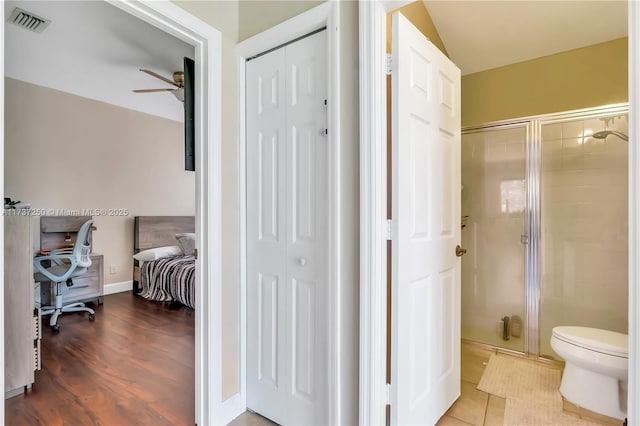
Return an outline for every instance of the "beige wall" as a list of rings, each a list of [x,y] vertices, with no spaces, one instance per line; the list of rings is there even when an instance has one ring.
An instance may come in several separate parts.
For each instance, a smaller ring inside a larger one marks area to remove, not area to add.
[[[358,425],[359,394],[358,390],[359,354],[359,237],[360,216],[359,203],[359,73],[358,3],[353,1],[340,2],[340,46],[341,130],[340,151],[341,163],[339,169],[342,183],[341,188],[341,202],[340,225],[342,234],[341,247],[341,284],[340,288],[341,310],[341,352],[340,356],[341,374],[340,392],[344,399],[340,424],[349,425]]]
[[[5,196],[31,203],[32,208],[52,209],[129,208],[129,215],[122,217],[94,217],[97,230],[93,234],[94,252],[104,254],[105,284],[132,280],[133,222],[134,215],[193,215],[195,211],[195,180],[193,172],[184,171],[184,132],[182,123],[115,106],[5,77]],[[112,264],[118,269],[114,275],[108,272]]]
[[[238,75],[235,52],[235,46],[238,40],[239,5],[237,1],[180,1],[175,3],[190,13],[222,32],[222,199],[222,297],[222,376],[222,396],[224,400],[240,391],[239,360],[239,234],[238,149],[239,145],[238,126]]]
[[[627,37],[607,42],[468,75],[462,77],[462,126],[474,125],[499,120],[624,102],[628,100],[627,78],[628,80]]]
[[[243,40],[255,35],[305,11],[325,2],[324,0],[299,0],[277,1],[253,0],[242,0],[239,4],[239,32],[238,36],[239,40]]]

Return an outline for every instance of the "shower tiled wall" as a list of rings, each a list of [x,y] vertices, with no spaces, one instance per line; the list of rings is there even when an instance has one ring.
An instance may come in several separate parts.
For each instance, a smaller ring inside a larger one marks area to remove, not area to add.
[[[603,141],[589,136],[601,130],[616,130],[628,134],[628,118],[622,116],[542,124],[541,165],[541,218],[540,325],[540,354],[557,357],[550,347],[551,330],[554,326],[565,325],[594,327],[627,333],[628,273],[628,183],[628,143],[612,134]]]

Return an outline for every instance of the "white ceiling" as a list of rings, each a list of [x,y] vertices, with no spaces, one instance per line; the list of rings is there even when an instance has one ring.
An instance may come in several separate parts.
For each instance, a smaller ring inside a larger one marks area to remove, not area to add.
[[[452,60],[461,70],[464,75],[586,46],[627,36],[627,4],[626,0],[590,1],[552,1],[548,0],[528,1],[521,0],[502,1],[469,0],[463,1],[424,0],[425,5]]]
[[[9,23],[5,24],[5,76],[17,79],[178,121],[183,121],[183,105],[169,92],[138,94],[132,93],[132,89],[170,88],[170,85],[139,71],[139,68],[147,68],[171,79],[173,71],[182,70],[183,57],[194,57],[193,47],[103,1],[6,1],[4,5],[6,20],[16,6],[53,21],[40,35]]]
[[[5,27],[5,74],[10,77],[178,121],[183,121],[183,106],[168,92],[141,94],[131,93],[133,89],[171,87],[165,83],[139,71],[138,68],[147,68],[170,78],[173,71],[182,69],[183,56],[194,57],[193,47],[125,13],[103,1],[6,1],[4,5],[6,19],[17,6],[53,21],[42,34],[33,33],[8,23]],[[625,0],[591,1],[549,1],[423,0],[452,60],[467,74],[627,36],[627,5]]]

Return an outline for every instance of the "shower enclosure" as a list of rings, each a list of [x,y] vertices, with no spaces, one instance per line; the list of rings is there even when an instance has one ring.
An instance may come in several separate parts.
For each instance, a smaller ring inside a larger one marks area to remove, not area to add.
[[[462,260],[462,338],[468,340],[542,357],[557,358],[549,343],[552,328],[561,325],[587,326],[627,333],[628,270],[627,225],[627,163],[628,105],[609,106],[498,122],[462,129],[462,242],[468,253]]]

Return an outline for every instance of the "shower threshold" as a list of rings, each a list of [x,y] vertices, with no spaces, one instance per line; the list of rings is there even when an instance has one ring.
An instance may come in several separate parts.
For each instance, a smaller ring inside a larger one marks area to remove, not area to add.
[[[555,366],[562,367],[564,366],[564,362],[560,360],[543,357],[531,354],[527,354],[521,351],[514,350],[471,340],[465,339],[461,339],[461,343],[470,347],[491,351],[497,354],[503,354],[523,358],[542,363]]]

